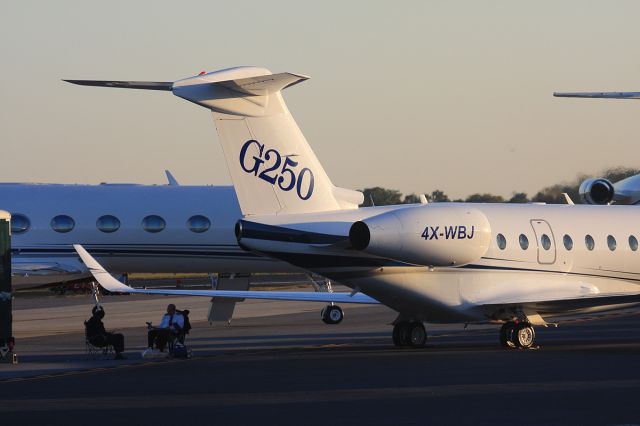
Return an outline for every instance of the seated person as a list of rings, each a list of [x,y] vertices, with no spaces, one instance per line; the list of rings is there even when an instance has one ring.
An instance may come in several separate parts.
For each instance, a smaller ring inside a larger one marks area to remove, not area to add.
[[[174,304],[169,304],[167,307],[167,313],[163,315],[160,325],[158,327],[152,328],[148,331],[148,350],[153,348],[154,343],[161,352],[164,352],[164,350],[168,341],[171,337],[178,336],[182,333],[184,326],[184,318],[182,314],[176,311],[176,308]]]
[[[87,338],[91,344],[97,347],[104,347],[109,345],[113,346],[115,353],[115,359],[125,359],[122,354],[124,350],[124,334],[107,332],[102,321],[105,315],[104,309],[100,306],[94,306],[92,309],[92,317],[85,322],[86,332]]]

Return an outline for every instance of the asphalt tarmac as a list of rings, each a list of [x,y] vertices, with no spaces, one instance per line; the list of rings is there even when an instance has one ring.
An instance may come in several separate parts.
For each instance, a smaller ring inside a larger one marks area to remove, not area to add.
[[[18,366],[0,365],[0,414],[4,424],[191,424],[236,425],[418,424],[493,425],[503,423],[523,424],[594,425],[640,424],[640,316],[566,324],[556,329],[537,328],[538,350],[504,350],[499,347],[496,327],[471,328],[431,326],[428,346],[423,349],[397,349],[392,346],[390,335],[394,313],[383,307],[345,307],[346,317],[340,325],[325,325],[319,320],[319,312],[297,304],[298,311],[279,315],[280,306],[255,303],[243,305],[244,313],[229,326],[213,326],[197,318],[188,342],[195,355],[189,360],[141,359],[139,353],[145,347],[145,328],[138,326],[122,329],[127,339],[127,361],[86,360],[81,332],[18,338],[18,353],[22,347],[21,362]],[[138,304],[151,302],[119,298],[110,309],[117,312],[115,303],[125,303],[134,311]],[[262,314],[254,317],[246,312],[261,309]],[[167,299],[159,298],[156,303],[161,310]]]

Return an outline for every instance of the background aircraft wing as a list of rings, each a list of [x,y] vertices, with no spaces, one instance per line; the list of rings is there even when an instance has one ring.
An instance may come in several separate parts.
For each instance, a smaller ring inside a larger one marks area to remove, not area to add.
[[[553,97],[562,97],[585,98],[598,98],[621,99],[640,99],[640,92],[554,92]]]
[[[298,292],[264,291],[241,291],[219,290],[183,290],[161,289],[144,289],[131,287],[120,282],[110,274],[80,245],[73,246],[99,285],[110,292],[146,294],[197,296],[242,299],[284,300],[295,301],[331,302],[340,303],[379,304],[378,301],[361,293],[354,293]]]
[[[61,275],[65,274],[74,275],[81,275],[87,272],[81,270],[76,267],[55,262],[36,262],[12,261],[12,275],[23,275],[27,276],[32,275],[44,276],[49,275]]]

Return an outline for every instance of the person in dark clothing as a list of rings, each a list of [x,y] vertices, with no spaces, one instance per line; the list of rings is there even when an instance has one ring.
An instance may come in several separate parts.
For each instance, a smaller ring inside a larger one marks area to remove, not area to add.
[[[87,338],[92,345],[99,347],[103,347],[108,345],[112,345],[116,354],[114,359],[125,359],[122,353],[124,350],[124,334],[107,332],[102,321],[105,315],[104,309],[100,306],[94,306],[92,310],[92,317],[85,322]]]

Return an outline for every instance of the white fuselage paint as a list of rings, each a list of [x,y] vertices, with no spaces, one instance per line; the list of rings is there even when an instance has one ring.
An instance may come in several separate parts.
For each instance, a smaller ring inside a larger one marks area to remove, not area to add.
[[[390,264],[377,267],[355,266],[363,259],[372,257],[350,250],[299,244],[276,243],[257,240],[242,240],[241,244],[256,250],[269,251],[285,261],[298,253],[305,253],[304,262],[297,265],[339,281],[368,295],[404,314],[432,322],[482,321],[500,318],[499,307],[493,312],[491,306],[518,301],[522,303],[576,298],[603,293],[628,294],[640,292],[640,250],[631,250],[629,242],[631,235],[640,240],[640,210],[633,206],[604,206],[509,204],[472,204],[441,203],[428,205],[367,208],[341,212],[252,218],[257,222],[301,230],[347,236],[352,223],[395,209],[417,209],[418,214],[433,209],[453,210],[463,208],[479,210],[487,217],[491,231],[490,243],[483,256],[475,261],[455,267],[436,267]],[[583,315],[615,310],[622,306],[566,309],[548,308],[541,303],[535,311],[547,319],[576,314]],[[529,245],[525,251],[518,243],[521,233],[527,237]],[[589,234],[595,242],[594,250],[588,250],[584,240]],[[562,241],[565,235],[570,236],[574,245],[570,251]],[[546,250],[541,243],[543,233],[549,236],[551,244]],[[502,250],[497,243],[498,233],[506,238],[506,246]],[[615,251],[608,247],[609,235],[616,239]],[[354,267],[347,266],[346,258],[353,258]],[[319,261],[323,257],[322,262],[314,264],[314,253]]]
[[[119,184],[88,185],[34,184],[0,184],[0,206],[8,211],[28,217],[31,227],[25,232],[12,234],[12,262],[16,271],[25,270],[14,274],[14,286],[18,288],[78,279],[90,276],[74,251],[72,244],[81,244],[114,273],[193,272],[244,273],[290,271],[294,269],[289,265],[247,253],[238,247],[234,233],[234,225],[241,216],[233,186],[183,186]],[[97,229],[96,221],[102,215],[113,215],[120,220],[121,226],[116,232],[106,233]],[[74,230],[64,233],[55,232],[51,226],[51,219],[58,215],[69,215],[75,222]],[[166,228],[160,232],[152,233],[144,231],[141,224],[144,216],[157,215],[165,220]],[[198,233],[189,231],[186,220],[195,215],[203,215],[211,221],[211,226],[206,232]]]

